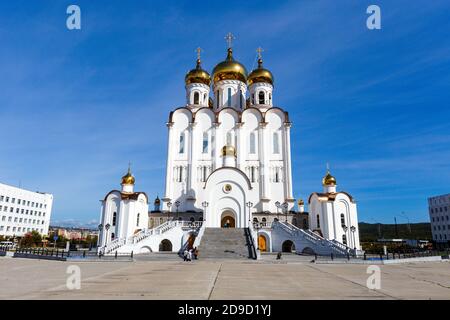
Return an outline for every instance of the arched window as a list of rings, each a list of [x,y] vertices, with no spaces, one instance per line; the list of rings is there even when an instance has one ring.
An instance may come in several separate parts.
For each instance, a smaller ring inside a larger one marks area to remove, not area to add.
[[[209,133],[205,132],[203,134],[203,153],[208,153],[208,134]]]
[[[345,218],[344,214],[342,214],[340,215],[341,221],[341,225],[342,227],[345,226]]]
[[[253,222],[254,222],[258,223],[258,219],[259,218],[255,217],[253,218]]]
[[[199,104],[200,96],[198,92],[194,92],[194,97],[193,101],[194,99],[194,104]]]
[[[343,235],[342,238],[342,243],[345,245],[347,245],[347,239],[346,235]]]
[[[277,132],[274,132],[273,135],[273,153],[275,154],[279,154],[279,136]]]
[[[116,226],[116,221],[117,213],[115,212],[113,213],[112,226]]]
[[[319,215],[316,216],[317,228],[320,228],[320,219]]]
[[[250,179],[252,183],[254,183],[256,179],[255,178],[255,168],[256,167],[252,166],[250,168]]]
[[[137,216],[136,226],[138,227],[139,226],[140,218],[140,213],[138,213]]]
[[[219,108],[220,100],[220,94],[218,89],[216,92],[216,107]]]
[[[265,222],[267,221],[265,217],[263,217],[262,220],[263,223],[267,223]]]
[[[255,94],[253,93],[251,97],[252,97],[251,101],[252,99],[252,104],[255,104]]]
[[[259,100],[259,104],[265,104],[265,93],[262,91],[260,91],[258,95]]]
[[[256,141],[255,134],[256,133],[252,132],[250,134],[250,149],[249,147],[250,154],[255,154],[256,152]]]
[[[243,107],[243,97],[241,89],[239,89],[239,105],[242,110]]]
[[[195,220],[194,216],[193,218],[192,216],[190,219],[191,222],[194,222]]]
[[[179,153],[182,154],[184,153],[185,137],[185,135],[183,131],[180,135],[179,142]]]
[[[111,240],[115,239],[115,233],[112,233],[111,236]]]
[[[231,88],[228,88],[228,93],[227,106],[230,107],[231,107],[231,101],[232,97]]]
[[[207,99],[207,95],[205,92],[203,102],[204,105],[207,105],[207,101],[208,103]]]

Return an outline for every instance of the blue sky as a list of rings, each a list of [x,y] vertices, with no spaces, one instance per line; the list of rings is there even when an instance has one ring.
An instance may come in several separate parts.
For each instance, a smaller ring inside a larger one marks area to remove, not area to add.
[[[165,125],[170,110],[184,104],[184,74],[195,65],[195,47],[203,47],[203,67],[210,70],[226,56],[224,36],[230,30],[236,37],[234,47],[235,57],[250,70],[255,66],[257,46],[263,46],[265,66],[275,75],[274,104],[288,110],[293,123],[292,134],[293,175],[295,196],[306,199],[312,191],[322,191],[321,181],[327,161],[338,182],[338,189],[350,192],[357,200],[360,221],[392,223],[395,215],[399,222],[407,222],[401,211],[412,221],[428,221],[427,197],[449,192],[450,170],[450,4],[446,1],[220,1],[124,1],[98,0],[46,1],[29,0],[25,1],[1,1],[0,6],[0,139],[2,154],[0,158],[0,181],[29,189],[51,192],[55,197],[52,220],[57,223],[74,220],[95,225],[100,213],[100,201],[109,190],[117,188],[130,160],[137,180],[136,189],[147,192],[151,198],[163,194],[167,130]],[[70,32],[66,27],[66,7],[71,4],[80,5],[82,14],[82,30]],[[371,4],[380,5],[382,12],[382,29],[371,31],[366,28],[366,7]]]

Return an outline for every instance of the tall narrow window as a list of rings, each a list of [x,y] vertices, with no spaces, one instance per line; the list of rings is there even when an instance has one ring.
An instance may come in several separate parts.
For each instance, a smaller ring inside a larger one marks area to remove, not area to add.
[[[319,215],[316,216],[317,227],[319,230],[320,226],[320,220]]]
[[[202,175],[203,173],[203,180],[201,181],[206,182],[207,176],[207,166],[203,166]]]
[[[344,214],[342,214],[340,215],[341,219],[341,226],[345,226],[345,218]]]
[[[116,219],[117,213],[115,212],[113,213],[112,226],[116,226]]]
[[[269,93],[269,103],[271,106],[272,102],[272,95],[273,94]]]
[[[204,105],[207,105],[207,101],[208,103],[207,99],[207,95],[205,92],[203,102]]]
[[[232,145],[232,137],[231,132],[228,132],[226,138],[227,145]]]
[[[342,243],[345,245],[347,245],[347,239],[346,235],[343,235],[342,238]]]
[[[255,182],[255,168],[253,165],[250,169],[251,177],[251,181],[252,183]]]
[[[255,134],[256,133],[252,132],[250,134],[250,148],[249,152],[250,154],[254,154],[256,153],[255,140]]]
[[[216,107],[219,108],[220,101],[220,97],[219,90],[217,90],[216,93]]]
[[[277,132],[274,132],[273,137],[273,153],[275,154],[279,154],[279,137]]]
[[[182,154],[184,153],[185,135],[184,133],[183,133],[180,134],[179,143],[179,153]]]
[[[137,220],[136,225],[138,228],[139,224],[140,218],[140,213],[137,214]]]
[[[252,97],[252,98],[251,101],[252,99],[252,104],[255,104],[255,95],[253,92]]]
[[[239,89],[239,105],[242,110],[243,107],[243,97],[241,89]]]
[[[183,176],[183,167],[181,166],[180,165],[179,170],[178,182],[182,182]]]
[[[259,104],[265,104],[265,95],[263,91],[260,91],[258,95],[259,100]]]
[[[194,95],[194,104],[198,104],[197,105],[199,104],[200,96],[198,92],[195,92]]]
[[[275,169],[275,173],[274,182],[278,183],[279,182],[280,182],[279,172],[279,168],[277,166]]]
[[[203,134],[203,146],[202,150],[204,150],[201,152],[205,153],[208,153],[208,134],[209,133],[205,132]]]
[[[228,95],[227,106],[230,107],[231,107],[231,100],[232,96],[231,92],[231,88],[228,88]]]

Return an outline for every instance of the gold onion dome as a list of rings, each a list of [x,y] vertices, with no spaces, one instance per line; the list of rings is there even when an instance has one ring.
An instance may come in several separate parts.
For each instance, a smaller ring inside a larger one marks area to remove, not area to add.
[[[129,166],[128,171],[126,175],[122,177],[122,184],[126,185],[126,184],[130,185],[128,184],[135,184],[135,179],[133,175],[132,176],[130,168]]]
[[[245,83],[247,82],[247,71],[244,66],[233,58],[232,52],[232,48],[228,48],[228,53],[226,59],[215,66],[212,77],[214,82],[215,83],[222,80],[237,80],[241,81]]]
[[[303,199],[299,199],[298,201],[298,205],[300,206],[304,205],[304,203]]]
[[[262,67],[263,60],[260,57],[258,60],[258,68],[255,69],[249,74],[247,82],[249,86],[253,84],[254,83],[269,83],[273,86],[274,79],[272,73],[268,70]]]
[[[208,72],[202,69],[201,65],[201,61],[198,57],[196,68],[191,70],[187,73],[185,77],[185,81],[186,85],[188,85],[192,83],[201,83],[206,85],[209,86],[211,82],[211,78]]]
[[[236,156],[236,151],[234,147],[230,145],[227,145],[222,148],[222,156]]]
[[[159,205],[160,204],[160,200],[158,195],[157,197],[154,201],[155,206],[156,205]]]
[[[323,187],[324,186],[334,186],[336,185],[336,181],[335,177],[331,175],[329,171],[327,171],[327,173],[322,180]]]

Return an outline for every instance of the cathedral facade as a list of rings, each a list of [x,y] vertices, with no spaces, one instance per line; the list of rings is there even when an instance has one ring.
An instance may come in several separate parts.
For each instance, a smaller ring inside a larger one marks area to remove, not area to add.
[[[248,74],[246,68],[234,58],[230,41],[225,58],[215,66],[211,74],[203,69],[199,52],[195,68],[185,75],[186,104],[170,112],[167,123],[168,137],[165,188],[163,198],[155,198],[154,209],[148,212],[148,199],[145,193],[134,191],[134,179],[130,170],[122,179],[122,191],[115,190],[109,193],[102,202],[99,246],[103,252],[126,251],[142,252],[155,251],[179,251],[186,247],[199,246],[208,249],[207,242],[227,235],[216,233],[223,229],[245,229],[246,243],[254,247],[255,251],[291,251],[324,254],[334,253],[341,254],[357,254],[360,249],[356,202],[350,194],[336,191],[336,180],[328,171],[322,181],[323,192],[313,192],[307,201],[310,212],[306,212],[304,202],[300,199],[295,207],[292,179],[290,130],[292,125],[287,112],[274,104],[274,78],[271,72],[264,67],[260,49],[258,49],[258,66]]]

